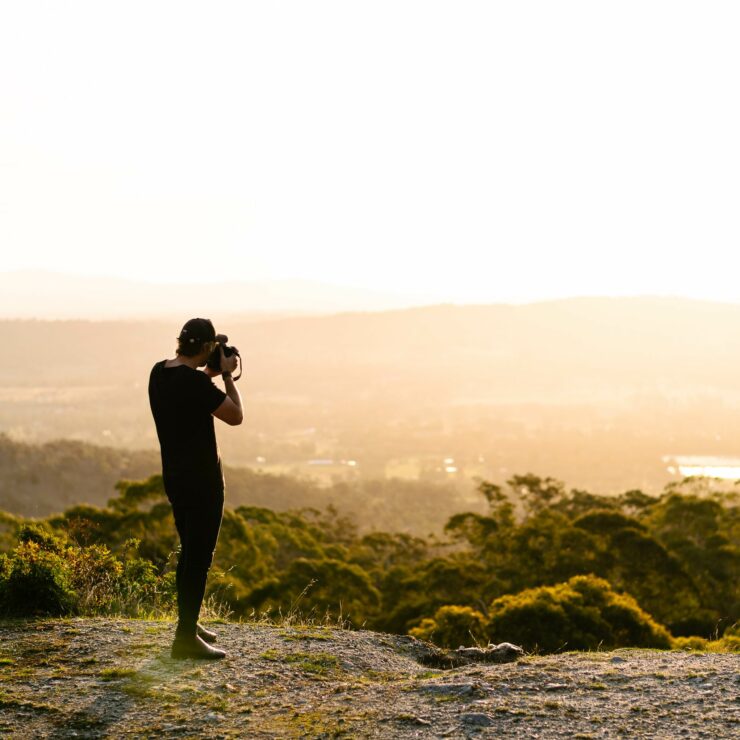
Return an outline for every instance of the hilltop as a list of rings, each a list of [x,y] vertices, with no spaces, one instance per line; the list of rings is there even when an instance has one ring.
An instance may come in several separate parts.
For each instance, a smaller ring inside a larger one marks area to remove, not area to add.
[[[278,626],[261,623],[225,623],[214,626],[229,657],[218,664],[168,659],[172,622],[80,618],[67,620],[7,621],[0,624],[0,733],[13,737],[185,736],[232,737],[484,737],[668,737],[728,737],[737,731],[740,715],[737,699],[740,680],[737,655],[629,650],[524,657],[507,664],[452,664],[435,647],[407,636],[315,626]]]

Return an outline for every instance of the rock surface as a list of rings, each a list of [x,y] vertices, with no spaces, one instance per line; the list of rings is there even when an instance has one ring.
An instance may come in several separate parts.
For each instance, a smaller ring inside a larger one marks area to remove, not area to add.
[[[472,662],[503,663],[515,661],[524,655],[522,648],[507,642],[496,645],[490,643],[486,648],[472,647],[460,647],[455,651],[457,655]]]
[[[501,664],[477,663],[405,636],[318,627],[276,626],[254,623],[212,625],[229,657],[218,662],[174,661],[168,657],[173,623],[117,619],[69,619],[0,622],[0,736],[26,738],[170,737],[331,738],[542,737],[718,738],[737,736],[740,731],[740,655],[635,650],[532,656]]]

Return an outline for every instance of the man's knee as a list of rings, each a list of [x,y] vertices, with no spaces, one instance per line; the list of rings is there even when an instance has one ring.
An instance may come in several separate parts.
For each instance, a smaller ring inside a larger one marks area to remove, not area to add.
[[[214,554],[214,550],[200,549],[191,549],[183,552],[181,556],[184,569],[191,571],[207,571],[212,565]]]

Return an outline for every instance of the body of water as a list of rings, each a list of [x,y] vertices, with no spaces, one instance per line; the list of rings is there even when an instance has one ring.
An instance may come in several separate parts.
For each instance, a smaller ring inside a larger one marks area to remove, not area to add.
[[[731,480],[740,480],[740,457],[692,456],[671,456],[664,459],[670,463],[668,471],[673,474],[677,473],[685,477],[696,476],[703,476]]]

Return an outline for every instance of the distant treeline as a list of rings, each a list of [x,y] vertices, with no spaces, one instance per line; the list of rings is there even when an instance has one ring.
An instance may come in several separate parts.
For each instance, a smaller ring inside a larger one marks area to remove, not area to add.
[[[675,637],[722,638],[730,650],[740,645],[737,624],[740,614],[740,503],[736,492],[717,493],[693,478],[669,487],[657,498],[634,490],[615,498],[568,489],[555,479],[523,475],[511,477],[505,489],[481,480],[478,491],[485,508],[480,512],[462,511],[448,518],[444,537],[418,537],[395,531],[360,533],[356,522],[331,508],[279,511],[255,505],[226,510],[209,586],[210,594],[238,617],[249,618],[291,613],[347,620],[352,626],[420,636],[448,645],[507,640],[543,650],[580,649],[623,645],[676,646]],[[35,611],[138,613],[171,609],[177,536],[159,475],[137,482],[119,481],[118,494],[106,507],[77,506],[33,524],[5,514],[0,543],[0,609],[6,613]]]
[[[441,534],[446,520],[463,506],[470,506],[474,488],[462,493],[451,483],[389,479],[362,479],[323,487],[311,479],[258,472],[248,468],[233,468],[225,466],[227,507],[264,506],[279,511],[309,507],[323,509],[332,504],[339,512],[352,516],[361,532],[390,529],[426,536],[432,533]],[[100,446],[73,440],[60,440],[38,445],[19,442],[0,432],[0,510],[23,516],[43,517],[58,513],[77,504],[104,505],[114,491],[117,480],[143,480],[161,468],[159,452],[143,450],[132,451]]]
[[[740,447],[740,417],[735,408],[740,388],[740,347],[728,341],[740,319],[740,306],[667,298],[582,298],[526,305],[441,305],[380,312],[358,312],[264,320],[213,319],[240,349],[246,363],[239,385],[246,404],[244,424],[218,436],[225,462],[248,467],[263,458],[277,473],[316,457],[355,460],[363,478],[381,478],[409,460],[422,471],[428,462],[453,458],[460,476],[476,476],[501,483],[514,472],[525,470],[569,481],[575,487],[615,494],[634,487],[655,495],[675,477],[669,455],[733,456]],[[0,345],[14,348],[0,365],[0,428],[36,442],[69,437],[119,448],[158,448],[145,390],[153,362],[172,356],[180,321],[0,321]],[[42,347],[47,361],[30,376],[25,357]],[[119,477],[137,477],[139,473],[122,472]]]

